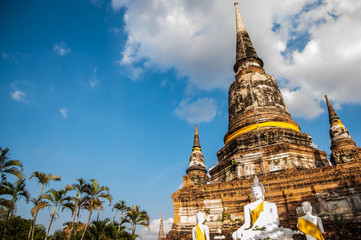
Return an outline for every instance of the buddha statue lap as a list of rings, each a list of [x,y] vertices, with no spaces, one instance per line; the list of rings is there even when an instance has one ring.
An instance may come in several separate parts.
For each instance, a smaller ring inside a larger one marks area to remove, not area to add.
[[[276,205],[274,203],[270,202],[264,200],[264,195],[265,191],[263,185],[261,184],[256,176],[253,183],[251,188],[253,197],[255,201],[249,204],[245,205],[244,210],[245,223],[236,231],[232,235],[233,240],[237,240],[239,239],[243,240],[266,239],[292,239],[293,233],[291,229],[279,227],[279,219]]]

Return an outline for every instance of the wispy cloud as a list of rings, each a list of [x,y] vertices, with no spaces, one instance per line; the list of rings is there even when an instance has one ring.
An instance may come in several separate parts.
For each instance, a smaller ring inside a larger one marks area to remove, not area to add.
[[[158,239],[159,230],[160,224],[160,219],[154,219],[150,224],[150,228],[149,232],[147,228],[142,229],[141,234],[143,240],[151,240]],[[165,235],[170,231],[173,223],[173,218],[170,218],[166,220],[163,220],[163,227]]]
[[[97,77],[97,67],[96,67],[94,68],[93,69],[93,74],[91,80],[89,82],[90,87],[93,89],[95,89],[98,84],[100,84],[100,80]]]
[[[19,90],[15,90],[9,94],[11,95],[11,96],[13,100],[20,102],[25,102],[25,99],[26,95],[25,91]]]
[[[114,11],[118,11],[121,8],[125,6],[128,2],[128,0],[111,0],[111,6]]]
[[[8,57],[8,56],[5,52],[1,52],[1,56],[3,59],[7,59]]]
[[[54,51],[60,55],[61,56],[63,56],[71,52],[71,49],[67,47],[65,42],[61,41],[63,42],[57,43],[55,44],[53,48],[53,52]]]
[[[67,108],[63,107],[59,109],[59,111],[63,117],[63,118],[67,118],[69,111]]]
[[[89,0],[91,4],[97,7],[99,7],[99,8],[103,6],[104,2],[103,0]]]
[[[204,98],[200,98],[196,101],[192,102],[191,101],[190,99],[185,99],[180,102],[178,106],[175,110],[175,113],[179,118],[187,120],[191,124],[195,123],[208,122],[212,121],[216,115],[217,111],[217,107],[214,100],[211,98],[206,98],[208,97]]]

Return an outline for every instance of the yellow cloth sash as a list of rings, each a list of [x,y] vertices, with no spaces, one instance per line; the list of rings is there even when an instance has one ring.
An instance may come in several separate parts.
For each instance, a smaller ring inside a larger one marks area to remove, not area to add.
[[[252,226],[255,223],[258,218],[260,214],[264,209],[264,201],[263,201],[251,212],[252,222]]]
[[[265,127],[278,127],[292,129],[296,131],[300,132],[300,128],[295,125],[289,123],[283,122],[276,122],[273,121],[269,122],[265,122],[257,124],[250,125],[240,129],[235,132],[226,138],[225,143],[226,144],[231,140],[239,135],[240,135],[253,130]]]
[[[338,125],[341,127],[344,127],[344,125],[342,124],[340,119],[337,119],[339,120],[331,125],[332,126],[333,126],[337,124]]]
[[[324,238],[321,233],[318,227],[313,223],[301,217],[298,220],[298,229],[304,233],[313,237],[319,240],[324,240]]]
[[[205,240],[205,236],[201,230],[198,224],[196,227],[196,240]]]

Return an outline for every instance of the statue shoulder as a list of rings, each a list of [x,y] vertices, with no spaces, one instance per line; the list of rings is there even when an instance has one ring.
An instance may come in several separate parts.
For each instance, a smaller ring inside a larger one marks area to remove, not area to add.
[[[270,208],[277,208],[276,204],[272,202],[266,201],[264,201],[264,205]]]

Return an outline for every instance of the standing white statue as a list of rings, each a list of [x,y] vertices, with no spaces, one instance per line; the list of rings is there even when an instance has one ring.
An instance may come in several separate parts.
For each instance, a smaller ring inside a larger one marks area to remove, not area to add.
[[[321,219],[319,217],[315,216],[312,215],[312,207],[310,203],[306,201],[302,203],[302,207],[306,215],[302,216],[303,217],[298,218],[297,228],[306,235],[306,239],[309,240],[316,240],[316,239],[320,240],[324,240],[324,238],[321,234],[325,232],[324,231]]]
[[[203,224],[205,220],[205,214],[201,212],[198,212],[197,215],[197,223],[198,223],[192,230],[192,239],[195,240],[210,240],[209,230],[208,226],[207,226]]]
[[[256,175],[254,181],[251,187],[252,193],[255,201],[249,204],[245,205],[244,210],[245,223],[236,231],[232,235],[233,240],[242,239],[240,240],[266,239],[264,238],[273,239],[292,239],[293,233],[291,229],[279,227],[279,219],[276,205],[274,203],[270,202],[264,200],[264,195],[265,191],[263,185],[259,181]]]

